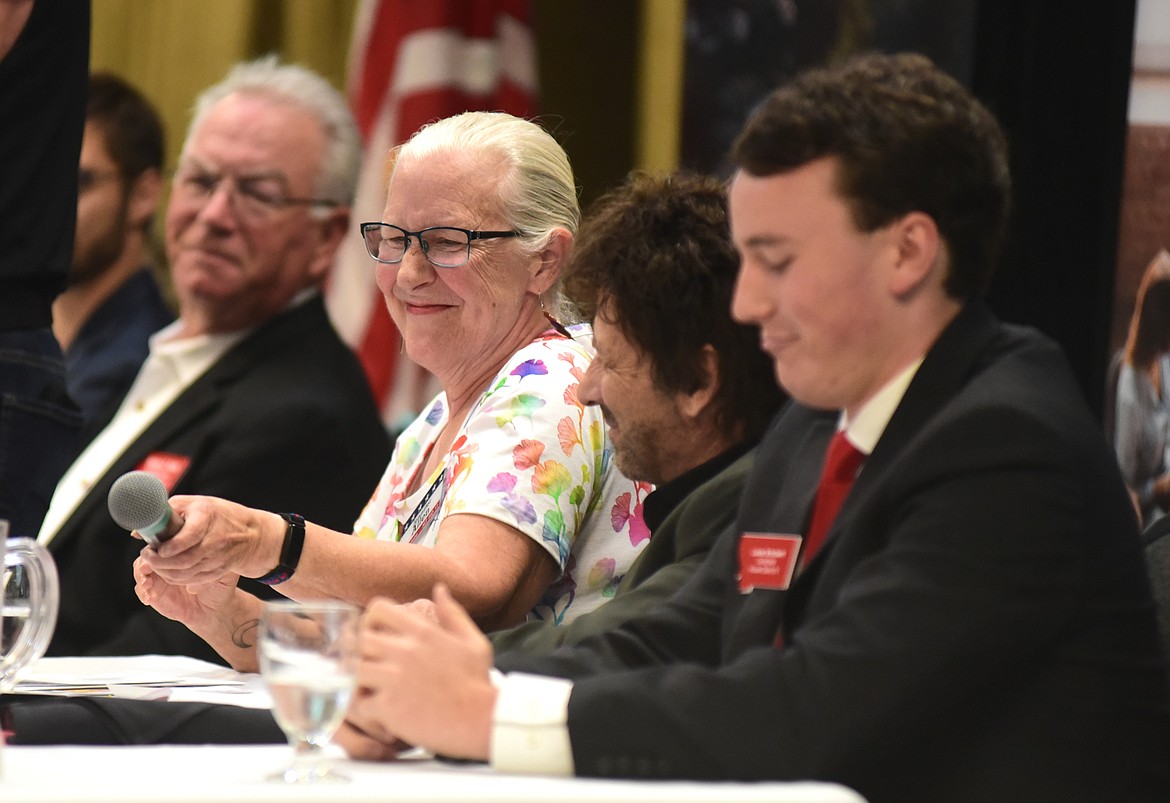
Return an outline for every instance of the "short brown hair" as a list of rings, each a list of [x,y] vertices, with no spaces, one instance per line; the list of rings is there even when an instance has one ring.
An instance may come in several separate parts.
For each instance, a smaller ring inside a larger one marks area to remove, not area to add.
[[[102,133],[108,153],[125,181],[131,181],[151,168],[162,172],[164,159],[164,129],[157,110],[140,91],[113,73],[95,71],[89,79],[86,121],[95,125]]]
[[[733,159],[740,168],[754,176],[767,176],[791,170],[827,156],[837,160],[837,190],[850,206],[854,221],[860,231],[872,231],[916,210],[933,218],[950,254],[945,288],[951,296],[964,300],[984,293],[991,279],[1006,224],[1010,195],[1010,178],[1005,137],[995,118],[962,85],[921,55],[869,55],[855,58],[839,68],[810,70],[772,93],[753,114],[733,147]]]

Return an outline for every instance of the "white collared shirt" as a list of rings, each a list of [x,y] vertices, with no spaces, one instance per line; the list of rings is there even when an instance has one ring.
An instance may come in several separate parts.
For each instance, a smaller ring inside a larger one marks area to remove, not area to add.
[[[905,392],[920,366],[923,358],[919,358],[880,388],[858,411],[857,415],[851,419],[843,410],[838,425],[838,430],[845,430],[847,438],[852,445],[867,456],[872,452],[903,397]]]
[[[493,768],[499,772],[568,776],[575,774],[567,720],[573,682],[567,679],[530,675],[518,672],[492,676],[499,690],[493,717],[490,760]],[[837,428],[844,429],[848,440],[867,456],[872,452],[924,359],[920,358],[889,381],[850,418],[843,410]]]

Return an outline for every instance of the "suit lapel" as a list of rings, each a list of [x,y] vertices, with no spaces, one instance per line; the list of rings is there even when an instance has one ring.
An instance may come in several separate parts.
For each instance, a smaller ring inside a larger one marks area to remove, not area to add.
[[[794,405],[787,420],[765,439],[758,452],[755,465],[745,492],[737,532],[764,532],[782,534],[803,534],[828,442],[835,428],[836,414],[816,411]],[[771,641],[778,629],[787,591],[757,589],[747,594],[740,593],[734,577],[728,585],[723,644],[726,658],[745,649]]]
[[[218,404],[218,394],[213,391],[218,384],[210,371],[192,385],[137,438],[129,446],[92,487],[52,541],[52,549],[57,552],[65,547],[69,541],[83,531],[94,516],[108,516],[106,501],[110,487],[119,476],[136,469],[152,452],[174,450],[169,447],[183,432],[194,429],[191,425],[200,418],[209,414]],[[185,448],[183,456],[193,459],[196,448]]]
[[[904,449],[945,404],[967,383],[971,374],[987,356],[993,339],[1001,331],[997,322],[983,304],[975,302],[967,305],[944,331],[926,356],[870,456],[865,461],[855,483],[828,532],[826,543],[794,585],[787,606],[785,619],[788,626],[799,620],[811,589],[816,587],[818,578],[832,559],[833,549],[842,533],[847,533],[858,511],[866,508],[868,501]]]
[[[197,433],[200,438],[207,434],[206,429],[192,426],[195,422],[213,413],[223,398],[223,388],[236,381],[278,344],[287,349],[289,329],[310,326],[312,318],[324,315],[323,302],[317,296],[261,327],[231,348],[173,402],[125,451],[93,486],[51,542],[52,551],[60,551],[97,516],[108,517],[106,501],[110,487],[117,478],[135,469],[153,452],[166,450],[189,433]],[[193,434],[183,445],[183,456],[195,459],[201,449]]]

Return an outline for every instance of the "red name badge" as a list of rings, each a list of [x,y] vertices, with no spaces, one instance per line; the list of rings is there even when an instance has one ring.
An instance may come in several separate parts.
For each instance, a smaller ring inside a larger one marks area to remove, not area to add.
[[[148,455],[138,466],[137,470],[144,471],[154,475],[161,480],[168,494],[172,492],[174,487],[190,465],[191,458],[183,455],[161,452],[155,452]]]
[[[802,539],[801,535],[765,533],[743,533],[740,538],[738,550],[738,580],[740,593],[748,593],[754,589],[787,590],[793,577]]]

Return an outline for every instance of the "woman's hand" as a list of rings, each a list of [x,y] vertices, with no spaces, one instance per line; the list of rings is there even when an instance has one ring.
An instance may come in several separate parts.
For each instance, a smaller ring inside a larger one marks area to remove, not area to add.
[[[170,501],[174,510],[183,520],[183,525],[173,537],[154,548],[143,549],[141,558],[158,577],[173,585],[188,586],[215,583],[225,574],[253,577],[262,576],[277,565],[286,526],[284,520],[277,514],[256,510],[219,498],[196,496],[174,496]]]
[[[142,603],[152,607],[166,618],[181,622],[197,632],[203,631],[220,619],[230,604],[236,590],[237,575],[225,574],[212,582],[195,585],[180,585],[170,583],[154,572],[144,557],[140,556],[133,564],[136,594]]]
[[[237,588],[238,575],[225,574],[211,582],[187,586],[170,583],[153,571],[143,555],[134,562],[135,591],[140,600],[168,618],[180,622],[206,641],[236,670],[246,672],[258,672],[258,658],[255,647],[255,639],[259,622],[261,600]]]
[[[1153,498],[1156,504],[1164,510],[1170,509],[1170,472],[1166,472],[1157,477],[1154,481],[1153,488]]]

